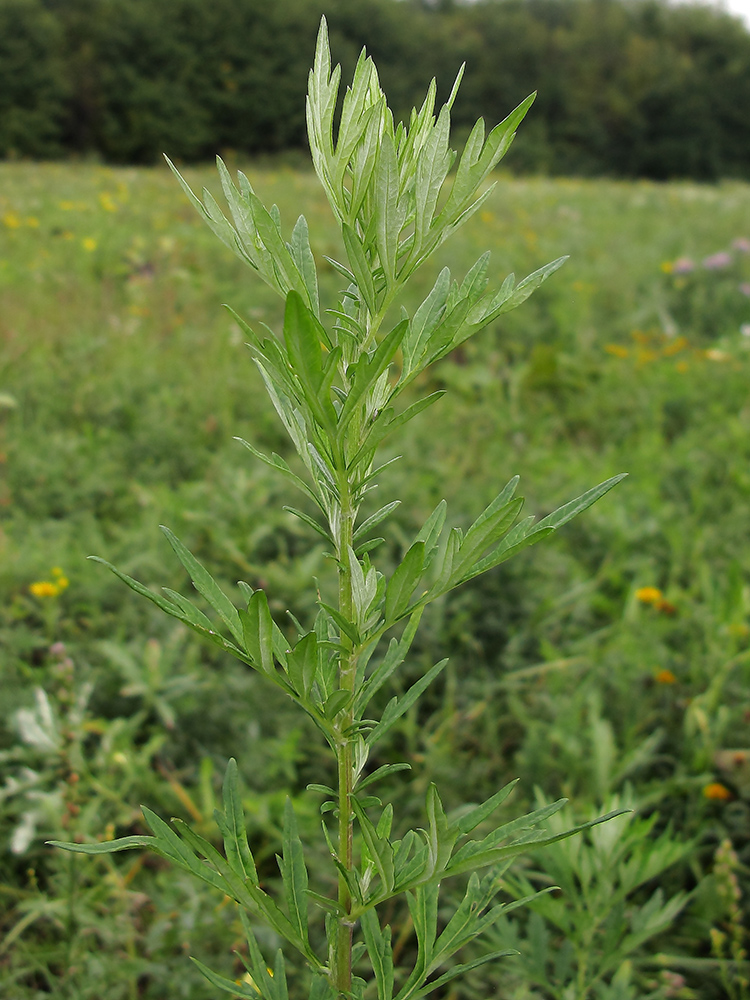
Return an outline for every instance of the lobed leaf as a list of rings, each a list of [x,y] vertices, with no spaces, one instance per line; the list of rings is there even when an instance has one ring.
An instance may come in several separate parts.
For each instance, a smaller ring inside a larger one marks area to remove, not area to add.
[[[367,950],[375,977],[378,1000],[392,1000],[394,985],[393,953],[391,945],[391,929],[387,926],[381,930],[379,921],[374,909],[368,909],[361,916],[360,923]]]

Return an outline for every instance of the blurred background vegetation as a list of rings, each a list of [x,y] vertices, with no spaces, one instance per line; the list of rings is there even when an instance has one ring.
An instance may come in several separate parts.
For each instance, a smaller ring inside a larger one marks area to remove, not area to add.
[[[739,19],[704,5],[671,6],[658,0],[481,0],[472,4],[418,0],[121,0],[0,0],[0,157],[92,157],[114,163],[151,164],[164,150],[184,161],[202,161],[218,153],[258,154],[305,149],[304,94],[316,27],[323,11],[330,21],[332,44],[347,80],[361,47],[366,44],[378,66],[394,112],[403,117],[435,73],[444,94],[464,59],[472,68],[454,109],[457,131],[467,130],[480,115],[497,122],[533,89],[540,94],[522,146],[508,161],[515,171],[628,177],[713,179],[750,176],[750,34]]]
[[[278,328],[281,304],[204,228],[159,157],[200,161],[219,151],[244,168],[264,202],[278,204],[286,233],[301,211],[308,219],[325,305],[335,302],[341,279],[323,257],[342,255],[337,228],[304,152],[304,89],[320,13],[325,8],[345,80],[366,42],[397,115],[405,118],[436,70],[443,99],[463,59],[469,67],[455,110],[456,145],[479,113],[493,124],[532,89],[540,95],[520,133],[492,199],[415,281],[404,304],[413,310],[445,263],[459,275],[490,247],[492,280],[529,272],[564,253],[572,258],[530,301],[435,367],[421,386],[450,390],[429,420],[418,420],[383,456],[403,458],[382,474],[382,496],[401,498],[378,558],[387,571],[440,497],[448,498],[452,523],[468,524],[512,474],[520,473],[529,513],[542,514],[608,476],[626,470],[631,478],[553,539],[434,605],[399,683],[406,685],[444,654],[452,658],[438,685],[398,725],[372,765],[408,760],[414,770],[383,788],[401,824],[421,823],[425,788],[434,779],[448,808],[486,797],[514,776],[523,779],[507,808],[518,813],[544,797],[569,796],[571,820],[632,804],[633,818],[531,861],[505,887],[520,895],[547,870],[565,892],[497,927],[497,947],[515,946],[520,956],[471,973],[449,1000],[749,1000],[750,989],[750,285],[750,35],[738,20],[702,7],[613,0],[554,0],[421,4],[407,0],[0,0],[0,255],[0,994],[16,1000],[204,1000],[211,993],[186,953],[239,978],[241,930],[232,908],[145,854],[80,860],[46,848],[45,839],[96,839],[144,832],[138,804],[192,821],[208,837],[226,758],[239,757],[250,838],[264,883],[274,888],[283,801],[290,795],[313,851],[315,888],[328,891],[317,798],[304,786],[327,778],[315,734],[275,690],[153,609],[84,556],[100,554],[153,588],[189,586],[156,526],[168,523],[239,603],[238,578],[267,589],[277,623],[314,614],[313,577],[325,588],[332,572],[315,535],[282,509],[289,491],[232,440],[235,434],[287,456],[288,446],[225,301],[250,322]],[[413,945],[408,913],[389,913],[405,961]],[[184,171],[193,187],[219,191],[214,169],[193,165]]]

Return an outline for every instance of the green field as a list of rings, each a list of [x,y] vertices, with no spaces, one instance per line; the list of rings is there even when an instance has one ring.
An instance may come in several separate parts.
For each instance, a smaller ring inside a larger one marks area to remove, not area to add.
[[[626,802],[638,811],[611,835],[539,855],[566,892],[496,928],[493,943],[522,953],[470,974],[451,998],[618,1000],[677,997],[748,999],[750,888],[750,186],[513,179],[500,175],[494,196],[409,289],[413,306],[446,262],[460,276],[490,247],[492,278],[526,274],[564,253],[571,258],[526,304],[430,371],[430,383],[449,392],[386,457],[402,457],[382,475],[383,496],[401,498],[382,557],[392,560],[443,495],[454,524],[467,524],[517,472],[529,513],[542,514],[617,472],[630,477],[555,538],[461,589],[431,609],[407,673],[414,676],[446,654],[452,658],[441,682],[399,726],[378,762],[409,760],[414,770],[389,791],[404,816],[418,823],[426,786],[435,780],[448,807],[487,796],[516,775],[522,778],[515,810],[540,797],[568,796],[575,820]],[[267,589],[280,625],[288,608],[304,623],[314,613],[312,576],[325,588],[333,572],[317,539],[281,507],[296,500],[233,437],[288,455],[288,446],[226,302],[251,324],[279,325],[281,302],[203,226],[167,170],[0,163],[0,640],[3,699],[0,711],[0,983],[12,999],[201,1000],[215,994],[184,956],[189,953],[239,979],[231,952],[239,934],[233,910],[157,861],[130,854],[101,859],[59,857],[43,840],[121,836],[141,830],[138,803],[208,826],[226,759],[239,757],[254,848],[272,885],[283,798],[290,793],[311,839],[319,838],[318,801],[304,786],[321,779],[317,737],[276,693],[132,594],[86,555],[98,554],[151,587],[188,585],[157,527],[167,523],[239,601],[238,578]],[[277,203],[287,229],[304,212],[319,265],[322,297],[332,306],[341,278],[322,258],[343,252],[313,172],[249,168],[248,176],[266,204]],[[185,171],[191,186],[219,191],[212,168]],[[405,950],[411,947],[408,920],[396,912]],[[507,888],[520,893],[534,866]]]

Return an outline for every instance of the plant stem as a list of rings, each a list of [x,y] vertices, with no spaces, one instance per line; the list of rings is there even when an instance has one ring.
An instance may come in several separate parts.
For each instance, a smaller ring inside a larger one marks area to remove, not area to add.
[[[353,718],[351,705],[339,721],[339,738],[337,752],[338,776],[338,850],[339,860],[347,873],[353,869],[353,815],[351,805],[351,796],[353,788],[353,767],[351,733]],[[346,471],[342,470],[340,480],[341,519],[338,540],[339,582],[339,612],[348,620],[352,620],[354,607],[349,551],[352,544],[356,511],[352,505],[351,488]],[[351,894],[345,875],[340,871],[338,883],[338,901],[344,913],[339,918],[335,962],[335,988],[340,996],[347,997],[351,994],[352,970],[352,923],[349,917],[352,906]],[[342,648],[339,671],[339,687],[344,690],[354,692],[358,651],[348,637],[342,633],[341,640]]]

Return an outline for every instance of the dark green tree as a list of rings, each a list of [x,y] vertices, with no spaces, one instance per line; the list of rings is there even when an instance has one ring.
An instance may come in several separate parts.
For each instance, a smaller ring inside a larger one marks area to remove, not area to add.
[[[43,158],[61,155],[67,95],[62,54],[62,35],[58,20],[37,0],[0,0],[0,157],[14,156]]]

